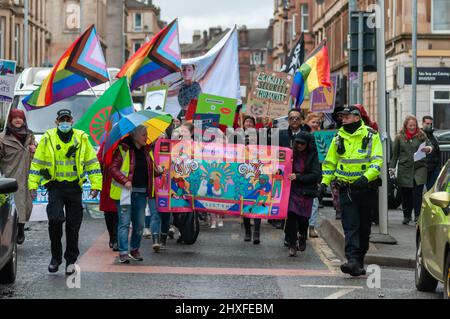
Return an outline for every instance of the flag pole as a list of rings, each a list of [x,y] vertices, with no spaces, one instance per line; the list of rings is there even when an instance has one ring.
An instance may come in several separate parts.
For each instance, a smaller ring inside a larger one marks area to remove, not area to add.
[[[85,80],[93,94],[94,94],[95,98],[98,99],[98,97],[92,87],[90,83],[86,77]]]

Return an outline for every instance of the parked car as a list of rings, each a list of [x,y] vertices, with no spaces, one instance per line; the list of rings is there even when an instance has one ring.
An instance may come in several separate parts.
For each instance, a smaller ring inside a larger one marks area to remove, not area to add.
[[[444,299],[450,299],[450,161],[448,161],[442,170],[434,186],[424,195],[421,213],[419,217],[416,234],[416,265],[415,280],[416,286],[419,291],[434,291],[440,281],[444,284]]]
[[[0,178],[0,284],[5,284],[14,282],[16,277],[17,265],[17,231],[18,215],[12,204],[11,197],[12,193],[16,192],[18,187],[16,180],[8,178]]]

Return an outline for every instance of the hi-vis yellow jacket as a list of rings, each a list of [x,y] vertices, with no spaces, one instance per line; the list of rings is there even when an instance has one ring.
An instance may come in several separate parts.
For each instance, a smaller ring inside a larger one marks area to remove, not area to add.
[[[362,176],[365,176],[369,182],[376,180],[380,173],[383,162],[382,146],[379,135],[376,131],[367,126],[363,125],[356,131],[352,134],[347,133],[342,127],[338,132],[337,136],[334,137],[326,157],[322,165],[323,176],[322,183],[328,186],[331,182],[336,179],[350,184],[354,182]],[[338,154],[338,146],[339,142],[343,143],[346,151],[342,154]]]
[[[88,175],[92,190],[102,190],[102,176],[100,166],[94,149],[90,143],[87,135],[84,131],[73,129],[74,133],[70,142],[66,143],[62,142],[59,137],[56,128],[47,131],[42,138],[38,146],[32,162],[29,174],[28,185],[30,190],[34,190],[38,188],[39,184],[45,185],[53,181],[61,182],[64,181],[74,181],[78,180],[81,187],[86,179],[86,175]],[[74,157],[67,158],[66,154],[68,150],[73,144],[77,147]],[[41,171],[43,169],[47,169],[51,178],[46,180]]]

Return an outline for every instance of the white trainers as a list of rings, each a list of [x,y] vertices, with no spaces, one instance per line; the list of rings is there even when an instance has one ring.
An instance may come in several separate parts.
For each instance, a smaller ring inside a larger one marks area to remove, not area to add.
[[[214,219],[211,223],[211,229],[216,229],[217,228],[217,224],[215,220]]]
[[[218,227],[223,227],[224,225],[223,221],[221,218],[218,222]]]
[[[147,239],[150,238],[151,238],[151,232],[149,228],[144,228],[143,233],[143,237]]]

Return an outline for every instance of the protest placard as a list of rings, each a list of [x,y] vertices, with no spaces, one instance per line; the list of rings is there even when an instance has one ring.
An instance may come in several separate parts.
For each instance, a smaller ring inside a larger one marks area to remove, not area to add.
[[[311,97],[311,111],[319,113],[333,113],[335,104],[336,90],[337,80],[337,76],[331,76],[331,87],[320,87],[312,92]]]
[[[14,61],[0,59],[0,102],[12,102],[14,97],[15,72],[16,68],[16,62]]]
[[[148,109],[158,111],[165,111],[165,106],[167,97],[168,87],[169,86],[158,86],[154,87],[151,87],[147,89],[147,91],[144,109]]]
[[[220,115],[220,122],[219,124],[231,127],[233,126],[237,105],[237,99],[228,98],[214,95],[206,94],[199,94],[199,97],[196,110],[196,114],[216,114]]]
[[[246,113],[254,117],[263,117],[267,116],[274,118],[285,116],[289,110],[290,104],[290,92],[293,79],[292,75],[281,72],[270,72],[260,69],[255,72],[252,90],[249,95],[247,105],[247,109]]]

